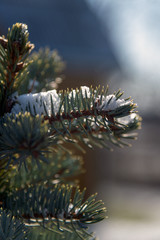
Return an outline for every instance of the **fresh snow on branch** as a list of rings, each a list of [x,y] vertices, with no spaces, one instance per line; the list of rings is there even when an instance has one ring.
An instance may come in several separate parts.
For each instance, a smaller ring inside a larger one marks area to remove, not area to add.
[[[16,113],[28,111],[33,115],[40,114],[51,116],[52,114],[52,105],[54,108],[54,112],[55,116],[58,113],[60,105],[60,98],[56,90],[55,89],[50,91],[45,92],[35,93],[26,94],[18,96],[12,96],[12,100],[14,104],[11,110],[11,113],[18,114]],[[113,95],[104,96],[103,95],[101,99],[101,96],[95,97],[96,109],[99,111],[111,111],[116,109],[120,107],[132,104],[132,101],[127,100],[123,99],[117,99],[116,95],[111,94]],[[80,91],[79,89],[75,90],[72,90],[69,94],[69,98],[76,98],[76,92],[79,93],[81,92],[83,98],[91,98],[91,92],[90,88],[85,86],[81,86]],[[96,94],[94,91],[93,95]],[[51,100],[52,97],[52,102]],[[53,101],[53,106],[52,104]]]
[[[102,102],[101,104],[97,104],[97,106],[97,110],[107,111],[114,110],[119,107],[126,105],[128,105],[132,103],[132,101],[127,101],[124,99],[117,99],[115,95],[112,94],[105,97],[104,95],[102,98]],[[81,86],[80,88],[82,93],[83,98],[85,98],[87,95],[87,98],[90,98],[91,96],[91,92],[89,87],[85,86]],[[69,95],[69,97],[72,97],[72,94],[74,99],[76,95],[76,90],[72,90]],[[101,96],[98,96],[98,99],[97,97],[96,102],[98,103],[99,99],[100,101]],[[80,91],[78,90],[77,90],[78,92]]]
[[[131,101],[127,101],[124,99],[117,99],[115,95],[111,94],[113,95],[109,95],[105,97],[103,95],[102,99],[102,103],[99,105],[97,105],[97,110],[108,111],[114,110],[119,107],[131,104],[132,103]],[[98,97],[97,101],[97,103],[99,99]]]
[[[21,112],[30,111],[33,115],[37,114],[41,115],[42,114],[46,115],[45,106],[49,116],[51,116],[51,97],[54,105],[54,113],[57,114],[60,106],[60,99],[58,95],[56,90],[54,88],[54,90],[32,94],[32,93],[18,96],[14,96],[13,101],[16,102],[13,107],[11,111],[11,113],[17,114],[17,113]]]
[[[131,113],[130,115],[120,118],[117,119],[120,124],[127,125],[130,123],[133,123],[136,119],[137,121],[139,117],[138,116],[136,113]]]
[[[86,86],[81,86],[82,96],[85,97],[87,96],[87,98],[90,98],[91,96],[90,88]]]
[[[28,26],[25,24],[20,25],[22,26],[22,32],[23,34],[28,33]]]
[[[90,88],[86,86],[82,86],[80,87],[82,94],[82,95],[84,99],[87,95],[87,98],[90,98],[91,96]],[[72,96],[72,94],[74,99],[76,96],[76,90],[75,89],[71,91],[69,95],[70,99]],[[78,88],[77,91],[79,92]]]

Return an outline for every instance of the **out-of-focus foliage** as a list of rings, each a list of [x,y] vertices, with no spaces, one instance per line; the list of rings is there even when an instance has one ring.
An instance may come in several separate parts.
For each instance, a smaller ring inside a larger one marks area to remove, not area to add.
[[[45,49],[41,49],[37,52],[33,52],[29,59],[32,63],[29,65],[27,69],[28,73],[25,78],[23,82],[23,85],[19,86],[19,93],[22,94],[28,92],[28,93],[32,92],[33,93],[37,92],[50,90],[54,88],[54,89],[59,87],[58,86],[62,81],[64,77],[63,73],[62,73],[65,67],[65,63],[64,63],[56,50],[51,51],[49,48],[43,48]]]

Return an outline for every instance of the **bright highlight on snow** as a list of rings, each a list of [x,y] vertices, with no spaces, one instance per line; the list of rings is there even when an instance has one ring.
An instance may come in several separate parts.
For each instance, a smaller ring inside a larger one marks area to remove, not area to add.
[[[115,95],[109,95],[105,97],[103,95],[102,100],[102,104],[101,104],[97,106],[97,110],[108,111],[114,110],[119,107],[131,104],[133,102],[129,101],[125,101],[124,99],[117,99]]]
[[[133,123],[136,119],[138,122],[139,116],[135,113],[131,113],[130,115],[120,118],[117,119],[119,123],[121,123],[123,125],[128,125],[129,123]]]
[[[22,32],[23,34],[28,32],[28,26],[26,24],[22,24]]]
[[[87,95],[87,98],[90,98],[91,96],[90,88],[86,86],[81,86],[80,89],[82,93],[83,98],[85,98]],[[69,99],[70,98],[73,96],[74,99],[76,96],[76,90],[75,89],[71,91],[69,95]],[[78,92],[79,92],[78,88],[77,91]]]

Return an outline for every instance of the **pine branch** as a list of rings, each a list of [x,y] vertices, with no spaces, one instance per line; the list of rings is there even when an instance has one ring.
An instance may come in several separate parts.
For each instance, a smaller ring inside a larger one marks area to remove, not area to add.
[[[82,142],[90,147],[94,145],[101,147],[105,147],[110,148],[109,143],[121,146],[125,146],[127,144],[120,139],[132,137],[129,132],[139,128],[141,119],[135,112],[136,105],[131,101],[127,99],[119,99],[122,94],[118,92],[113,95],[107,95],[107,91],[103,90],[83,87],[79,90],[73,90],[70,92],[62,92],[58,94],[55,90],[38,94],[34,94],[22,95],[13,99],[17,101],[12,109],[12,113],[18,113],[18,115],[5,115],[0,124],[0,157],[6,160],[9,166],[11,162],[20,166],[23,164],[26,166],[26,159],[31,158],[39,164],[39,161],[47,162],[46,152],[57,151],[64,142],[69,142],[74,143],[75,147],[79,147],[79,142]],[[29,113],[22,114],[20,113],[27,111]]]
[[[27,25],[19,23],[15,23],[12,28],[8,30],[7,38],[5,38],[5,36],[0,37],[0,77],[1,81],[0,88],[0,116],[3,116],[4,113],[8,111],[12,106],[12,102],[8,99],[10,95],[14,92],[24,77],[25,70],[29,64],[26,60],[29,54],[34,47],[34,45],[29,43],[28,40],[29,33],[28,35]]]
[[[24,221],[32,226],[36,223],[49,229],[52,229],[52,226],[56,227],[60,232],[67,231],[76,233],[80,236],[84,234],[84,230],[86,229],[88,224],[99,222],[105,218],[105,209],[103,203],[100,201],[95,201],[95,195],[90,196],[86,201],[82,200],[84,199],[85,189],[81,193],[78,187],[76,189],[73,196],[73,187],[66,185],[57,185],[53,188],[46,188],[41,186],[22,190],[14,192],[4,200],[4,207],[9,210],[11,210],[14,216],[19,218],[23,218],[23,222]]]
[[[61,91],[57,94],[56,90],[44,92],[37,94],[25,94],[20,96],[16,96],[11,100],[15,103],[10,111],[16,114],[22,111],[22,112],[29,111],[32,115],[43,114],[46,118],[50,120],[50,123],[62,120],[71,120],[76,119],[82,117],[94,117],[98,116],[105,117],[112,122],[114,117],[120,118],[128,115],[135,111],[136,105],[131,100],[127,99],[119,99],[123,93],[119,92],[111,95],[107,95],[108,91],[108,87],[106,90],[104,88],[100,89],[100,87],[95,89],[86,87],[81,87],[80,90],[78,89],[70,91]]]
[[[46,153],[46,148],[52,144],[56,144],[56,140],[51,138],[48,132],[47,122],[42,122],[42,117],[36,116],[36,118],[31,117],[29,113],[26,112],[26,114],[19,114],[16,119],[6,115],[6,118],[1,119],[0,124],[0,158],[4,160],[7,164],[8,167],[11,164],[18,164],[20,168],[23,163],[27,169],[25,160],[30,157],[38,163],[39,160],[46,162],[48,162],[45,157],[44,152]]]
[[[11,214],[6,211],[5,211],[2,209],[0,209],[0,239],[3,240],[12,240],[10,239],[19,240],[23,240],[27,239],[28,231],[24,224],[19,221],[19,220],[14,218]]]

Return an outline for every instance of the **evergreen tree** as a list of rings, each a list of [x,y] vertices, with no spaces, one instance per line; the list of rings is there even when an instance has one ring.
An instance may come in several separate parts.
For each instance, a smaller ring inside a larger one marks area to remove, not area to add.
[[[122,99],[122,93],[118,91],[108,95],[108,88],[82,86],[76,89],[57,91],[56,89],[61,81],[64,64],[57,52],[43,49],[30,55],[34,45],[28,41],[29,33],[25,24],[16,23],[8,31],[7,37],[0,37],[0,208],[0,239],[4,240],[39,239],[47,240],[54,239],[58,240],[65,239],[95,239],[92,233],[88,233],[88,225],[103,220],[106,216],[106,211],[102,201],[96,201],[96,193],[85,199],[85,190],[80,190],[74,177],[83,171],[82,166],[82,158],[73,154],[73,148],[77,148],[83,151],[83,146],[94,147],[105,147],[109,150],[113,144],[121,147],[128,144],[123,139],[136,138],[132,131],[139,128],[141,119],[136,112],[136,106],[130,98]]]

